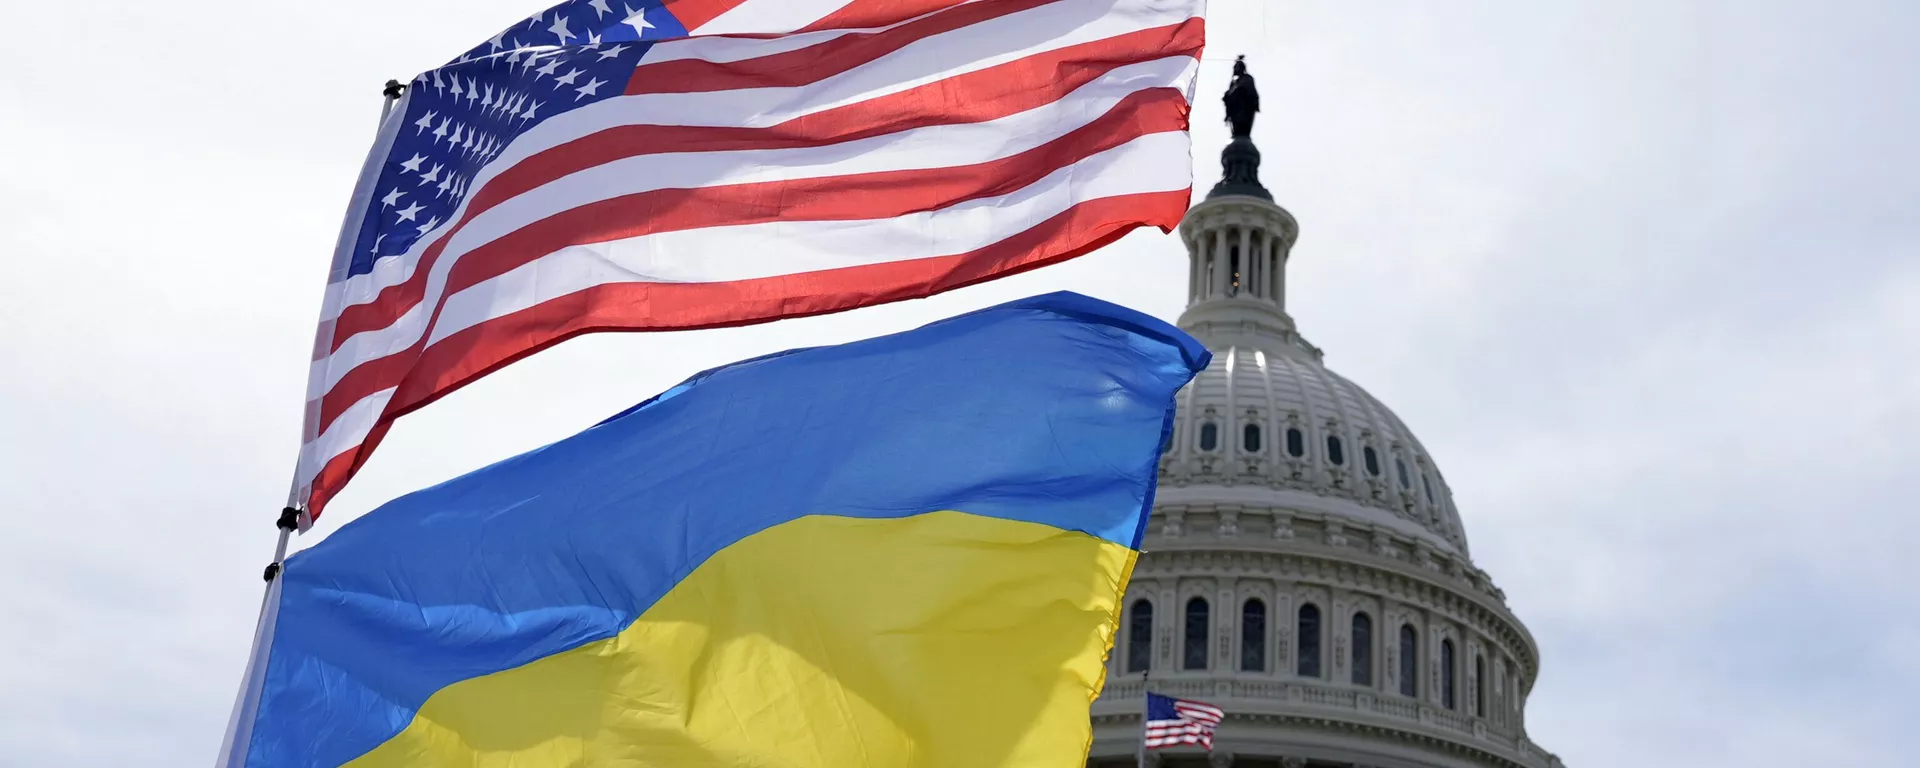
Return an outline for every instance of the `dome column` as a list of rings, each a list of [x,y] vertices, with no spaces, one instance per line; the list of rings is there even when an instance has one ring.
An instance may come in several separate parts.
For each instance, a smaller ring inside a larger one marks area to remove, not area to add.
[[[1240,291],[1254,298],[1260,298],[1260,292],[1253,290],[1254,284],[1252,277],[1254,273],[1254,227],[1240,227],[1240,257],[1238,265],[1244,272],[1240,278]]]
[[[1211,256],[1211,275],[1208,299],[1216,299],[1227,295],[1229,278],[1228,273],[1227,254],[1228,246],[1225,232],[1212,232],[1211,238],[1213,245]]]
[[[1191,262],[1188,306],[1179,325],[1213,348],[1244,342],[1257,346],[1261,340],[1299,341],[1287,346],[1317,359],[1317,351],[1297,339],[1293,321],[1284,311],[1285,268],[1288,254],[1298,235],[1298,224],[1286,210],[1273,202],[1272,196],[1259,179],[1260,155],[1250,136],[1259,98],[1252,78],[1238,62],[1226,101],[1235,136],[1221,156],[1223,177],[1202,202],[1191,209],[1179,229]]]

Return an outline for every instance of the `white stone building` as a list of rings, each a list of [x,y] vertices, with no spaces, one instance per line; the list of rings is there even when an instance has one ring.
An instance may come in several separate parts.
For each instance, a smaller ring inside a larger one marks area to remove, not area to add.
[[[1173,767],[1559,768],[1561,762],[1525,735],[1525,702],[1539,670],[1539,649],[1488,575],[1474,565],[1459,514],[1438,466],[1408,428],[1381,402],[1323,365],[1321,351],[1302,338],[1286,309],[1286,267],[1299,226],[1258,181],[1259,153],[1243,136],[1222,153],[1227,177],[1187,215],[1179,231],[1190,257],[1189,304],[1178,324],[1212,349],[1215,361],[1180,396],[1176,428],[1162,465],[1158,496],[1141,558],[1127,595],[1104,694],[1093,706],[1094,738],[1090,767],[1134,766],[1140,741],[1143,688],[1220,705],[1227,713],[1210,754],[1194,746],[1150,752],[1148,764]]]

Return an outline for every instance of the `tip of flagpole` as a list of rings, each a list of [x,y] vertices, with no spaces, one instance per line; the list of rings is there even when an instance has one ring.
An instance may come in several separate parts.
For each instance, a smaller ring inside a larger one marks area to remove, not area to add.
[[[405,86],[397,80],[390,79],[383,88],[383,95],[389,99],[398,99],[405,90]]]

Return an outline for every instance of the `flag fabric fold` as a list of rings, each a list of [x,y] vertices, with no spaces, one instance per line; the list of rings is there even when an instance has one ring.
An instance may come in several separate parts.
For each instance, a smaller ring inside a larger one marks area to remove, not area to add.
[[[336,249],[311,363],[305,424],[292,497],[310,522],[368,458],[394,419],[522,357],[583,333],[721,327],[836,311],[928,295],[1075,257],[1146,225],[1171,231],[1186,210],[1191,186],[1187,114],[1204,35],[1204,0],[577,0],[552,7],[414,80],[388,119],[365,166]]]
[[[1153,499],[1161,444],[1171,428],[1175,393],[1209,362],[1207,350],[1173,326],[1111,304],[1064,292],[993,307],[892,336],[772,355],[711,370],[575,436],[386,504],[289,559],[274,587],[226,766],[790,766],[798,768],[1072,765],[1084,761],[1090,737],[1088,707],[1101,688],[1120,603]]]

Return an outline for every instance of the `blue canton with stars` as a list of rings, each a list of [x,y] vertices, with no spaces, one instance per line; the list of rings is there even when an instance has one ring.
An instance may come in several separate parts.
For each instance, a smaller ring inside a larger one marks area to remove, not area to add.
[[[621,94],[641,57],[655,41],[686,36],[686,29],[656,0],[569,0],[505,30],[446,65],[417,76],[409,86],[406,113],[384,163],[349,260],[346,277],[370,272],[377,260],[403,253],[419,239],[447,221],[465,198],[478,171],[504,150],[513,139],[545,119]]]

